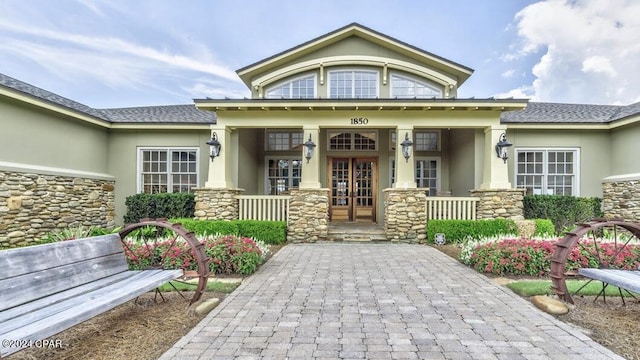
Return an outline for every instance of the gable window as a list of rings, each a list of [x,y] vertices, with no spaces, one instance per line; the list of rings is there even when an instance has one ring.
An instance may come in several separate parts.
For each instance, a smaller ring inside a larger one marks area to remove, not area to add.
[[[342,70],[338,71],[329,71],[329,98],[374,98],[378,97],[378,73],[374,71],[356,70]]]
[[[579,162],[579,149],[516,149],[516,183],[518,188],[526,188],[528,193],[536,195],[578,195],[578,183],[577,178]]]
[[[140,148],[138,155],[138,192],[145,193],[158,193],[187,192],[191,191],[191,188],[198,187],[198,148]]]
[[[267,139],[266,150],[271,151],[284,151],[301,150],[301,147],[304,141],[303,138],[303,133],[300,131],[267,131]]]
[[[329,142],[328,149],[332,151],[349,151],[353,150],[358,151],[375,151],[377,148],[377,131],[329,131]]]
[[[301,180],[302,164],[301,158],[291,157],[279,157],[277,158],[267,158],[267,171],[266,194],[271,195],[277,195],[286,193],[293,188],[298,188]]]
[[[267,89],[265,97],[269,99],[276,99],[287,98],[291,99],[300,98],[315,98],[316,88],[316,75],[309,75],[282,83],[272,88]]]
[[[394,74],[391,77],[391,97],[400,98],[430,98],[434,97],[438,98],[442,97],[442,90],[426,82],[424,82],[411,78]]]

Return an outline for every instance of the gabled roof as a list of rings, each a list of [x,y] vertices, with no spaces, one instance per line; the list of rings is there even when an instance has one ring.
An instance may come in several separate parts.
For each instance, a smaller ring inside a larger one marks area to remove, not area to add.
[[[607,124],[619,120],[640,115],[640,103],[631,104],[626,106],[608,105],[572,104],[538,102],[529,102],[528,106],[524,109],[519,111],[506,112],[501,115],[501,122],[507,124],[511,123],[515,124],[519,123],[552,124]]]
[[[458,79],[458,85],[462,84],[473,73],[473,69],[434,54],[359,24],[355,22],[323,35],[244,67],[236,71],[246,85],[251,88],[251,77],[256,74],[261,73],[283,63],[291,61],[297,58],[352,36],[357,36],[400,53],[424,62],[428,62],[443,70],[455,74]]]
[[[216,114],[212,112],[199,110],[192,104],[122,108],[104,109],[96,109],[8,76],[0,73],[0,89],[4,88],[27,97],[37,103],[63,110],[71,110],[70,114],[76,114],[80,117],[87,116],[104,126],[126,123],[131,124],[216,124]]]

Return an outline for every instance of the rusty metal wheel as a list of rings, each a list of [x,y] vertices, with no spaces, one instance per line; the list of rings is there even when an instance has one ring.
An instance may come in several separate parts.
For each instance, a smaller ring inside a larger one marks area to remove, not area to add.
[[[179,291],[180,295],[192,304],[200,299],[206,289],[208,277],[210,273],[209,266],[210,261],[205,252],[204,245],[190,232],[185,229],[179,224],[173,224],[164,219],[142,219],[139,223],[127,225],[119,233],[131,269],[139,270],[152,269],[184,269],[183,277],[175,281],[194,287],[194,294],[189,300]]]
[[[570,293],[567,288],[565,279],[567,275],[576,275],[576,270],[568,266],[568,260],[576,258],[578,251],[589,252],[593,255],[587,263],[582,263],[581,267],[616,269],[630,269],[620,262],[619,255],[629,250],[630,246],[640,240],[640,224],[616,219],[596,219],[587,223],[579,223],[571,232],[567,232],[563,238],[555,244],[555,248],[551,260],[551,268],[552,288],[560,299],[568,303],[574,303]],[[607,245],[602,242],[603,238],[609,239]],[[638,266],[636,262],[635,269]]]

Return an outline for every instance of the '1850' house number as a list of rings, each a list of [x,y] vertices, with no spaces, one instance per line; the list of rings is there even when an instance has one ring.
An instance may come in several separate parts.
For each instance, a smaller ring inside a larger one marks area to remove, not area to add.
[[[367,125],[369,121],[368,118],[364,117],[360,117],[358,118],[351,118],[351,125]]]

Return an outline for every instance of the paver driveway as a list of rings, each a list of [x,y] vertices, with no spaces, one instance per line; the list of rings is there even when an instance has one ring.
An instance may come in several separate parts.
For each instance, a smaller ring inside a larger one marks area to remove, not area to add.
[[[186,336],[174,345],[161,359],[446,359],[623,359],[593,341],[578,330],[538,310],[525,300],[429,246],[402,244],[341,243],[288,244],[229,296]]]

